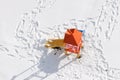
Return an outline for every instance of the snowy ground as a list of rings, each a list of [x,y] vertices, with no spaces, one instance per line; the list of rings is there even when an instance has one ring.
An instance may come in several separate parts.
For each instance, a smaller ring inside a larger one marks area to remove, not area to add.
[[[120,36],[119,38],[120,28],[120,1],[118,0],[82,0],[84,1],[78,0],[75,1],[73,0],[22,0],[21,1],[15,0],[9,1],[3,0],[5,1],[0,1],[0,8],[1,12],[0,19],[0,62],[1,65],[0,70],[0,80],[120,80],[120,69],[119,56]],[[82,57],[76,60],[75,55],[65,56],[63,50],[59,51],[44,48],[44,44],[47,39],[56,38],[63,38],[65,32],[67,28],[72,28],[83,29],[85,30],[85,34],[83,38],[84,42],[84,49],[81,50]],[[57,56],[53,54],[57,52]]]

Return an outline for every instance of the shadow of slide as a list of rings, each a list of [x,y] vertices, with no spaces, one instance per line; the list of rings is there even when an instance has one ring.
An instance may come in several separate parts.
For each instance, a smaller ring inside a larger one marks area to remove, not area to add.
[[[58,71],[74,61],[76,58],[74,60],[70,61],[67,61],[69,62],[61,65],[63,66],[59,67],[60,61],[64,59],[65,58],[67,57],[63,54],[64,50],[63,49],[61,50],[55,50],[57,49],[50,51],[52,52],[47,52],[47,51],[43,53],[39,61],[40,62],[34,65],[22,72],[15,76],[13,76],[11,80],[21,80],[21,78],[24,80],[31,80],[33,78],[37,78],[41,80],[45,79],[46,78],[52,74],[58,72]],[[37,66],[37,69],[33,71],[32,70],[30,74],[30,71],[31,69],[36,68]],[[55,55],[53,54],[58,53]]]
[[[40,78],[38,79],[42,80],[46,78],[50,75],[57,72],[58,70],[59,72],[59,65],[60,61],[66,57],[67,56],[63,55],[62,54],[64,50],[63,49],[61,50],[55,50],[57,49],[54,50],[49,53],[44,53],[41,58],[39,62],[40,64],[37,66],[39,70],[32,74],[26,78],[25,79],[25,80],[29,80],[35,77]],[[55,55],[53,54],[58,53]]]

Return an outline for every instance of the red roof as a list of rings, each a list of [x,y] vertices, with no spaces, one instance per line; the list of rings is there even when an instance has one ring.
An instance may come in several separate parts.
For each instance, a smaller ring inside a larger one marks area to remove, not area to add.
[[[80,44],[82,40],[82,32],[78,31],[79,30],[72,28],[74,29],[67,29],[67,30],[64,37],[64,43],[66,43],[76,46],[80,45]]]

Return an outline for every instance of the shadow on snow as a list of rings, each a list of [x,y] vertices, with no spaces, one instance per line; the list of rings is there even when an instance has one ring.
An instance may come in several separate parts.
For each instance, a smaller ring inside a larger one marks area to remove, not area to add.
[[[35,67],[37,67],[39,69],[33,73],[30,73],[30,75],[26,74],[29,75],[25,78],[23,79],[25,80],[29,80],[36,77],[39,78],[41,79],[39,80],[42,80],[46,78],[52,74],[58,72],[58,71],[74,61],[76,58],[71,61],[69,61],[60,67],[59,68],[60,61],[64,59],[65,58],[67,57],[64,55],[62,55],[64,51],[63,49],[59,50],[55,50],[57,49],[50,51],[52,52],[48,52],[47,48],[46,50],[45,48],[44,51],[39,61],[40,62],[32,66],[20,73],[14,76],[13,76],[11,80],[17,80],[17,78],[18,78],[22,75],[23,75],[28,71],[34,68]],[[53,54],[58,53],[55,55]],[[44,74],[46,75],[43,75]]]

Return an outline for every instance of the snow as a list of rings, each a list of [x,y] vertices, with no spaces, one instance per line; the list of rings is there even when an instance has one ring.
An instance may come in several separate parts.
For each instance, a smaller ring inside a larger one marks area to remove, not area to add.
[[[32,0],[10,0],[12,1],[6,0],[1,0],[0,3],[0,33],[1,31],[0,35],[1,37],[0,41],[3,42],[5,41],[8,42],[8,40],[14,40],[10,37],[14,37],[15,31],[14,31],[20,19],[21,15],[22,14],[30,10],[36,5],[36,1]],[[5,36],[7,37],[4,37]]]
[[[120,32],[120,28],[118,26],[114,31],[111,37],[111,40],[107,40],[107,41],[104,46],[105,48],[104,49],[105,55],[107,60],[110,65],[111,66],[115,68],[119,68],[118,69],[120,68],[120,64],[118,62],[120,58],[119,57],[119,53],[120,49],[119,51],[120,43],[120,37],[119,36]]]
[[[119,48],[120,44],[119,40],[120,40],[119,36],[120,28],[119,29],[120,23],[119,24],[120,17],[119,13],[120,11],[119,7],[120,1],[118,0],[75,0],[77,1],[69,0],[19,0],[21,1],[15,0],[9,1],[3,0],[5,1],[0,1],[0,8],[1,12],[0,19],[0,62],[1,65],[0,70],[0,80],[120,80],[120,75],[119,52],[120,52]],[[53,38],[64,38],[64,32],[69,28],[74,28],[80,29],[84,29],[85,33],[83,37],[84,43],[84,47],[81,51],[81,58],[76,60],[76,55],[74,54],[67,56],[64,55],[64,49],[58,51],[56,50],[48,49],[44,47],[46,40]],[[54,53],[58,53],[55,56]]]

